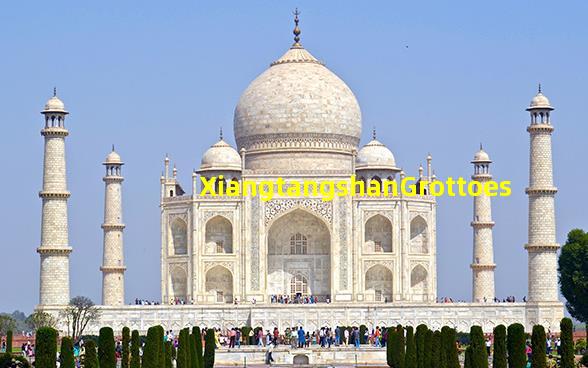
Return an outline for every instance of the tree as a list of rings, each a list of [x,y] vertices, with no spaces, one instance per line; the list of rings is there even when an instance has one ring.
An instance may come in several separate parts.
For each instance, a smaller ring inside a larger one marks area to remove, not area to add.
[[[73,347],[73,340],[69,337],[63,337],[61,341],[61,345],[60,352],[59,356],[60,368],[75,368],[75,361]]]
[[[366,344],[369,342],[367,342],[365,337],[367,330],[367,326],[363,324],[361,324],[359,328],[359,334],[360,344]]]
[[[203,354],[202,337],[200,327],[196,326],[192,328],[192,333],[195,337],[196,349],[196,355],[198,359],[198,368],[203,368],[204,366],[203,358]]]
[[[122,345],[121,364],[121,368],[129,368],[129,363],[130,334],[130,329],[127,327],[123,327],[122,332]]]
[[[579,229],[574,229],[568,233],[568,237],[566,242],[562,248],[558,261],[558,266],[560,290],[566,301],[566,306],[572,317],[587,324],[586,329],[588,332],[588,234]]]
[[[433,350],[433,335],[434,335],[433,331],[427,328],[427,330],[425,333],[424,347],[423,360],[423,367],[426,368],[432,368]]]
[[[161,368],[159,365],[159,350],[160,346],[158,340],[158,332],[155,327],[151,327],[148,329],[146,341],[142,358],[142,368]]]
[[[216,345],[215,342],[215,330],[211,328],[206,329],[205,342],[205,349],[203,363],[204,361],[204,368],[214,368],[215,354]]]
[[[6,335],[9,330],[13,330],[15,328],[16,322],[12,316],[5,314],[0,314],[0,335]]]
[[[196,344],[196,338],[194,334],[193,333],[189,335],[190,353],[190,367],[193,368],[199,368],[200,360],[198,356],[197,357]]]
[[[507,360],[506,337],[506,327],[503,325],[499,325],[494,328],[493,333],[494,342],[493,345],[493,361],[492,368],[507,368]]]
[[[85,352],[83,366],[85,368],[99,368],[99,363],[96,349],[96,345],[94,341],[92,340],[88,340],[90,341],[85,342]]]
[[[56,366],[57,342],[58,334],[56,330],[50,327],[43,327],[36,331],[36,335],[35,366],[37,368],[55,368]]]
[[[425,353],[424,348],[426,335],[428,328],[425,324],[421,324],[417,326],[415,336],[416,349],[417,363],[417,368],[425,368],[424,363],[424,359]]]
[[[6,352],[10,354],[12,354],[13,346],[13,332],[12,330],[8,330],[6,334]]]
[[[574,357],[573,334],[573,324],[571,318],[563,318],[560,323],[561,354],[561,363],[560,368],[574,368],[575,366],[574,362],[575,356]]]
[[[396,337],[396,329],[392,327],[388,328],[388,329],[386,349],[386,353],[387,363],[389,367],[394,367],[394,359],[393,357],[398,354],[396,354],[395,350],[397,346],[395,343]]]
[[[416,345],[415,340],[414,331],[412,326],[408,326],[406,329],[406,348],[405,361],[404,368],[417,368],[417,364]]]
[[[98,319],[100,315],[98,308],[94,304],[91,299],[82,296],[78,296],[71,299],[69,304],[60,314],[60,318],[66,322],[68,335],[70,335],[75,343],[79,340],[88,324]]]
[[[488,358],[483,331],[480,326],[472,326],[470,330],[470,345],[472,348],[471,354],[472,364],[472,368],[488,368]]]
[[[141,344],[140,336],[138,331],[133,329],[131,337],[131,344],[130,351],[131,355],[130,364],[130,368],[141,368],[140,348]]]
[[[29,328],[35,331],[42,327],[49,327],[56,328],[57,324],[57,319],[52,315],[48,313],[41,311],[35,311],[25,319],[25,322]]]
[[[547,363],[546,360],[546,336],[544,328],[542,325],[534,325],[532,332],[532,349],[531,368],[546,368]]]
[[[397,355],[396,357],[393,357],[394,361],[394,368],[404,368],[405,360],[405,339],[404,328],[399,324],[396,328],[396,337],[395,342],[396,346],[395,351]]]
[[[449,368],[460,368],[461,366],[459,360],[459,354],[456,343],[457,338],[456,335],[456,330],[447,326],[443,328],[447,331],[445,332],[446,340],[444,344],[445,346],[446,366]]]
[[[100,368],[116,368],[116,360],[115,347],[114,334],[112,328],[108,327],[104,327],[99,330],[98,347],[98,356],[99,364]]]
[[[507,330],[507,340],[508,362],[508,368],[525,368],[527,359],[525,352],[525,334],[523,325],[516,323],[510,325]]]
[[[430,363],[432,368],[442,368],[440,364],[441,362],[440,355],[441,357],[441,335],[440,331],[434,331],[432,336],[431,351],[431,359]]]
[[[472,346],[470,345],[466,348],[465,352],[464,363],[464,368],[473,368],[472,357]]]
[[[161,368],[165,367],[166,364],[165,359],[166,359],[165,354],[165,348],[164,339],[165,333],[164,328],[160,325],[156,326],[155,326],[157,342],[158,344],[157,348],[158,350],[158,367]]]
[[[173,346],[172,341],[166,341],[164,346],[165,348],[165,364],[164,368],[171,368],[173,367],[172,358],[172,352],[174,347]]]
[[[190,368],[188,348],[189,349],[188,343],[187,329],[181,329],[179,336],[179,344],[176,355],[176,368]]]

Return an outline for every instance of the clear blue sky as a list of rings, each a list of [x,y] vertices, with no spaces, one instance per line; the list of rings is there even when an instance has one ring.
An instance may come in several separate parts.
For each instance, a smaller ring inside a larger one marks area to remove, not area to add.
[[[528,116],[524,110],[541,82],[553,105],[555,182],[560,191],[557,196],[558,240],[563,243],[570,228],[587,227],[585,188],[588,176],[584,161],[588,129],[583,115],[588,95],[586,1],[396,2],[384,1],[241,1],[205,2],[117,1],[79,2],[57,1],[7,1],[0,11],[0,81],[0,100],[4,102],[0,189],[3,194],[0,227],[0,248],[2,273],[0,311],[31,310],[38,301],[38,255],[41,203],[36,193],[41,189],[43,140],[39,133],[43,123],[39,112],[55,85],[69,110],[67,148],[70,197],[71,296],[84,295],[100,302],[103,200],[103,160],[113,142],[125,161],[124,205],[127,300],[137,297],[160,298],[159,176],[166,151],[177,165],[180,179],[188,189],[191,170],[198,166],[202,152],[216,140],[221,124],[231,143],[233,108],[245,87],[292,44],[292,8],[300,7],[303,45],[348,83],[362,106],[365,144],[374,125],[380,138],[394,152],[398,164],[413,175],[429,151],[434,156],[434,167],[439,178],[472,174],[471,159],[481,141],[492,157],[495,179],[512,180],[513,197],[494,200],[496,279],[498,296],[527,294],[527,255],[523,248],[527,238],[527,199],[523,191],[528,179]],[[439,295],[470,299],[472,238],[472,198],[440,198],[437,222]]]

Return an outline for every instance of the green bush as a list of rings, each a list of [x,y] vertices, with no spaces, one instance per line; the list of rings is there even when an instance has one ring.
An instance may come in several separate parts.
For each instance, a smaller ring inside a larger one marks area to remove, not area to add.
[[[13,350],[13,332],[12,330],[8,330],[6,336],[6,353],[10,353],[11,354]]]
[[[472,368],[488,368],[488,358],[483,331],[480,326],[472,326],[470,330],[470,345],[472,348],[471,354],[471,358]]]
[[[507,330],[507,340],[508,362],[508,368],[525,368],[527,359],[525,352],[526,345],[524,329],[523,325],[516,323],[510,325]]]
[[[61,341],[61,345],[60,352],[59,356],[60,368],[75,368],[75,361],[73,347],[73,340],[69,337],[63,337]]]
[[[427,325],[421,324],[417,326],[415,336],[416,349],[417,363],[417,368],[425,368],[424,363],[425,349],[424,351],[425,345],[425,340],[428,329]]]
[[[196,326],[192,328],[192,333],[195,337],[196,353],[198,363],[197,367],[199,368],[203,368],[204,364],[203,359],[203,354],[202,337],[200,327]]]
[[[213,368],[214,366],[216,345],[215,344],[215,330],[211,328],[206,330],[205,341],[205,347],[204,358],[203,360],[204,364],[203,368]]]
[[[575,347],[574,347],[576,354],[583,354],[585,351],[587,347],[587,343],[585,339],[578,339],[575,344]]]
[[[165,367],[166,364],[165,359],[165,348],[164,337],[165,333],[164,328],[160,325],[156,326],[155,327],[158,345],[157,347],[158,351],[158,367]]]
[[[432,330],[428,329],[425,333],[424,347],[423,360],[423,367],[426,368],[432,368],[433,366],[433,361],[432,363],[433,355],[433,336],[434,334]]]
[[[190,367],[193,368],[199,368],[199,362],[200,364],[199,357],[197,356],[196,347],[196,341],[194,333],[189,335],[190,357]]]
[[[363,324],[361,324],[359,328],[359,334],[360,344],[365,344],[369,342],[366,340],[365,334],[367,330],[367,326],[366,326]]]
[[[472,357],[472,348],[470,344],[466,349],[465,351],[464,362],[464,368],[473,368]]]
[[[159,349],[158,332],[155,327],[150,327],[147,333],[147,337],[143,353],[142,360],[142,368],[161,368],[159,365]]]
[[[493,333],[493,340],[494,338],[493,347],[493,361],[492,368],[507,368],[507,359],[506,336],[506,327],[503,325],[499,325],[494,328]]]
[[[431,363],[431,368],[442,368],[440,362],[441,364],[441,353],[442,349],[441,344],[441,332],[439,331],[434,331],[432,336],[431,351],[431,358],[430,365]]]
[[[121,368],[129,368],[130,348],[130,329],[127,327],[123,327],[122,332],[122,343],[121,364]]]
[[[85,351],[83,363],[83,367],[86,368],[99,368],[99,363],[97,354],[96,343],[92,340],[88,340],[90,341],[85,342]],[[40,367],[36,364],[36,368]]]
[[[574,362],[575,356],[574,357],[573,336],[573,324],[571,318],[563,318],[560,323],[560,327],[561,351],[561,363],[560,368],[574,368],[575,366]]]
[[[1,355],[0,356],[0,368],[11,368],[13,360],[20,363],[20,367],[25,368],[31,368],[31,367],[27,359],[24,357],[16,355],[13,355],[9,353],[5,353]]]
[[[396,351],[398,356],[394,360],[395,368],[404,368],[405,361],[405,357],[406,351],[405,353],[406,346],[405,341],[405,332],[403,326],[399,324],[396,328],[397,332],[396,337],[396,342],[397,346]]]
[[[396,329],[391,327],[388,330],[387,338],[386,355],[387,363],[389,367],[394,367],[394,359],[393,357],[398,354],[396,354],[395,350],[397,346],[395,342],[396,338]]]
[[[187,330],[182,328],[179,335],[179,345],[176,354],[176,368],[190,368],[189,358],[189,354],[188,350],[189,348],[188,343]]]
[[[546,368],[547,363],[546,360],[546,336],[545,331],[542,325],[534,325],[532,332],[532,349],[531,368]]]
[[[164,345],[165,355],[165,368],[173,368],[172,357],[172,352],[174,348],[173,345],[172,341],[166,341]]]
[[[242,335],[241,333],[243,344],[246,345],[253,345],[254,343],[250,337],[249,338],[249,334],[252,329],[251,327],[247,326],[243,326],[241,329]]]
[[[586,351],[583,355],[581,359],[580,358],[580,362],[584,367],[588,367],[588,351]]]
[[[99,330],[98,349],[98,356],[99,364],[101,368],[116,368],[116,362],[115,347],[114,334],[112,328],[108,327],[104,327]]]
[[[414,331],[412,326],[408,326],[406,329],[406,346],[405,361],[404,368],[417,368],[416,342],[415,341]]]
[[[459,360],[459,354],[456,343],[457,341],[456,330],[450,327],[446,327],[446,337],[445,346],[446,366],[449,368],[460,368],[461,366]]]
[[[56,368],[57,344],[58,333],[54,328],[48,327],[42,327],[37,330],[36,337],[35,364],[36,368]]]
[[[141,339],[138,331],[133,329],[131,337],[130,355],[131,353],[130,364],[130,368],[141,368],[141,359],[140,355]]]

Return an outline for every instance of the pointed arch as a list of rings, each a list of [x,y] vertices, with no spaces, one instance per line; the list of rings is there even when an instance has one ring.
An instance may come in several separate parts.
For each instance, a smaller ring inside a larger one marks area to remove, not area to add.
[[[425,219],[422,216],[418,215],[413,218],[410,224],[410,249],[411,253],[428,253],[429,249],[428,225]]]
[[[411,293],[413,296],[413,300],[423,301],[427,300],[428,290],[429,287],[428,282],[428,272],[423,265],[418,264],[412,269],[411,274],[410,280],[411,284]]]
[[[170,300],[181,299],[179,300],[187,301],[188,291],[188,278],[185,269],[179,266],[176,266],[171,268],[170,275],[170,283],[171,289],[170,296]]]
[[[214,254],[233,253],[233,227],[231,221],[221,215],[217,215],[207,221],[205,227],[205,253],[210,254]]]
[[[392,223],[388,218],[380,214],[376,214],[367,220],[364,227],[364,251],[369,253],[376,252],[393,252],[392,237]]]
[[[188,237],[187,224],[182,218],[177,218],[172,221],[171,227],[171,231],[172,239],[171,238],[172,246],[172,255],[184,255],[188,253],[188,243],[187,241]]]
[[[383,265],[377,264],[368,269],[365,274],[365,293],[368,299],[372,301],[389,302],[393,300],[393,276],[391,270]]]
[[[217,265],[207,271],[205,277],[205,290],[207,294],[209,294],[211,301],[218,303],[233,303],[233,276],[230,270],[223,266]]]

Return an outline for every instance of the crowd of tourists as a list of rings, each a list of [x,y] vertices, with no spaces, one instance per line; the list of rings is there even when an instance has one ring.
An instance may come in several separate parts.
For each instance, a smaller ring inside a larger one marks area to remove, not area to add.
[[[508,297],[501,299],[497,297],[496,297],[491,300],[490,300],[485,297],[481,300],[478,300],[478,302],[482,302],[486,303],[490,302],[499,303],[515,303],[516,301],[516,297],[514,296],[508,296]],[[454,299],[450,297],[438,297],[436,300],[437,303],[468,303],[470,302],[465,300],[459,299]],[[526,296],[522,297],[522,302],[526,302]]]
[[[329,297],[324,298],[324,300],[319,300],[319,297],[315,295],[306,296],[298,295],[293,297],[289,295],[270,295],[270,303],[289,304],[317,304],[323,301],[328,304],[331,302]]]

